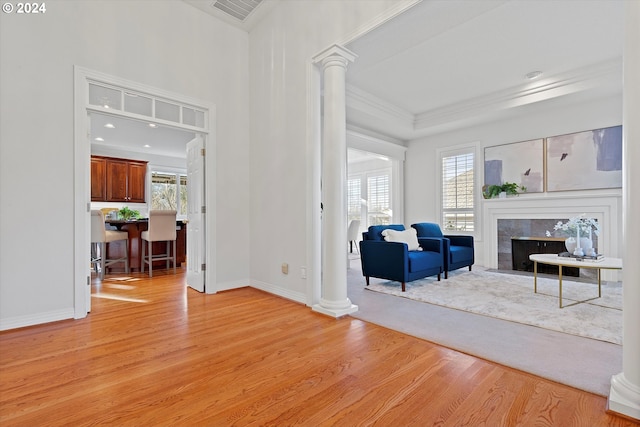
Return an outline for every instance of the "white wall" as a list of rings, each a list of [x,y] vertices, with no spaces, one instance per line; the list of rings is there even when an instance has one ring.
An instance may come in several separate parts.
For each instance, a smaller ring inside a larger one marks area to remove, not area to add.
[[[180,1],[64,1],[48,2],[45,15],[0,14],[0,91],[2,95],[0,102],[0,329],[72,317],[74,304],[73,259],[74,229],[74,156],[73,73],[76,65],[215,104],[217,113],[217,188],[208,187],[207,191],[215,195],[219,209],[217,216],[217,281],[225,283],[249,283],[249,224],[248,35]]]
[[[309,120],[309,112],[314,109],[313,94],[308,92],[316,77],[310,66],[313,56],[330,45],[343,40],[386,11],[398,7],[401,2],[394,0],[360,0],[340,1],[284,0],[250,33],[251,140],[251,276],[254,285],[306,303],[308,281],[301,278],[300,268],[306,265],[309,276],[315,273],[307,263],[309,254],[308,230],[312,227],[308,212],[312,203],[308,182],[311,150],[310,145],[318,136]],[[281,263],[289,263],[289,275],[281,274]]]
[[[467,128],[448,133],[428,137],[410,142],[405,165],[405,216],[407,224],[426,221],[439,222],[437,204],[433,202],[438,200],[437,183],[439,170],[437,152],[439,148],[475,142],[479,142],[481,147],[479,155],[483,157],[484,147],[504,144],[618,125],[622,124],[622,95],[572,105],[552,107],[546,104],[541,104],[528,109],[526,114],[506,120]],[[476,211],[481,216],[475,233],[477,254],[476,263],[484,265],[492,259],[491,254],[484,254],[485,240],[492,238],[488,231],[487,218],[482,218],[484,204],[503,202],[499,204],[504,207],[508,205],[512,209],[520,209],[520,205],[536,219],[536,209],[541,209],[550,214],[568,212],[563,208],[568,204],[562,200],[572,199],[576,209],[584,209],[589,206],[602,204],[602,197],[607,198],[607,205],[611,205],[614,224],[622,224],[621,199],[621,189],[608,190],[561,192],[524,195],[512,199],[496,201],[488,201],[478,198],[480,205]],[[619,227],[609,231],[618,234],[610,238],[611,245],[609,255],[620,256],[622,238]],[[482,169],[477,176],[481,181],[484,175]],[[591,202],[574,201],[583,197]]]

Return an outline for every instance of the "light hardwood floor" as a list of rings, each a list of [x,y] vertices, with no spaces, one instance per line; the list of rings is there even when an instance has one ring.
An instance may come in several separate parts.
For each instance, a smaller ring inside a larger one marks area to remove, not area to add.
[[[93,310],[86,319],[65,321],[0,333],[0,426],[82,426],[87,425],[150,426],[172,425],[199,426],[257,425],[350,426],[372,425],[387,426],[625,426],[640,425],[606,412],[606,399],[464,354],[350,317],[335,320],[313,312],[307,307],[248,287],[207,296],[185,288],[184,270],[177,275],[158,271],[151,280],[141,274],[124,281],[114,274],[94,284]]]

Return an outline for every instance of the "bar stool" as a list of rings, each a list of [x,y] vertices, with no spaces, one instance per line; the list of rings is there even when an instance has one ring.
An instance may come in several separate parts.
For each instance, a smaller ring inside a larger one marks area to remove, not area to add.
[[[177,237],[176,226],[176,221],[177,211],[173,210],[150,210],[149,215],[148,230],[141,233],[141,239],[148,243],[142,242],[142,261],[141,270],[144,274],[145,263],[149,265],[149,277],[152,277],[153,261],[166,260],[166,268],[169,269],[169,260],[173,261],[174,275],[176,272],[176,241]],[[166,249],[166,253],[154,255],[152,253],[152,242],[167,242]],[[173,241],[173,256],[170,256],[170,247],[169,242]],[[148,246],[148,255],[145,255],[145,246]]]
[[[125,273],[129,273],[128,233],[125,231],[106,230],[105,226],[104,213],[100,210],[91,210],[91,242],[94,247],[91,261],[96,271],[100,265],[99,278],[104,280],[105,268],[113,264],[120,262],[124,262],[125,266]],[[125,241],[125,256],[122,258],[107,259],[107,244],[118,241]]]

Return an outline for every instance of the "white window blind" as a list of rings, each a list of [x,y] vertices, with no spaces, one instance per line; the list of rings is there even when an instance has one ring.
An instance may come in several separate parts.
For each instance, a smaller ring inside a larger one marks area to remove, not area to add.
[[[362,206],[361,202],[362,198],[361,189],[361,181],[360,176],[356,178],[349,178],[348,181],[347,197],[348,199],[348,221],[354,220],[361,220],[361,214]]]
[[[446,230],[474,231],[474,152],[471,150],[464,152],[458,152],[455,154],[443,153],[442,158],[442,228]]]
[[[381,175],[373,175],[367,177],[368,216],[368,225],[382,225],[390,223],[391,213],[390,182],[390,178],[389,174],[385,174]]]

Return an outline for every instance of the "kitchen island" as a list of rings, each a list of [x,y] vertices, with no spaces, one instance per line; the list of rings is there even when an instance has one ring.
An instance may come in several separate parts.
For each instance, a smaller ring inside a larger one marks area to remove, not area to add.
[[[128,233],[129,257],[130,270],[133,272],[141,272],[142,250],[142,245],[141,232],[148,230],[148,219],[126,220],[118,220],[106,219],[104,224],[112,226],[121,231],[125,231]],[[176,266],[179,268],[186,260],[186,221],[178,220],[176,223],[177,238],[176,243]],[[124,257],[124,248],[123,244],[113,243],[108,245],[108,259]],[[153,254],[165,253],[167,249],[167,242],[153,242]],[[112,267],[108,267],[108,272],[112,273],[117,272],[124,272],[124,265],[117,264]],[[166,265],[166,261],[155,261],[152,268],[164,269]]]

